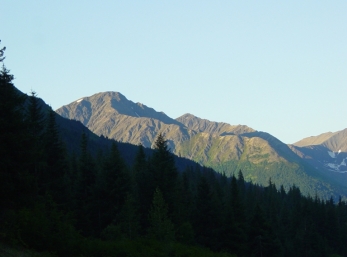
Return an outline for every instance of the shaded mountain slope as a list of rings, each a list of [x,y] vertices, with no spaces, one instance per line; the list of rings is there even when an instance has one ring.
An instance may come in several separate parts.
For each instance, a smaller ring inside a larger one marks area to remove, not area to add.
[[[314,167],[317,172],[322,174],[330,180],[336,184],[342,187],[346,187],[347,183],[347,129],[346,129],[332,133],[333,132],[329,132],[313,137],[305,138],[301,140],[290,146],[291,150],[298,156]]]
[[[65,118],[57,114],[56,113],[55,118],[56,124],[59,131],[59,135],[64,143],[66,150],[71,153],[73,152],[79,155],[81,142],[82,134],[85,133],[87,137],[88,141],[88,150],[92,155],[97,155],[99,151],[105,152],[109,150],[114,140],[96,134],[91,131],[79,121]],[[133,164],[135,157],[138,152],[138,146],[136,145],[124,142],[117,142],[117,147],[120,152],[122,157],[129,165]],[[182,171],[188,166],[194,167],[198,164],[191,160],[184,158],[174,156],[175,163],[178,170]],[[42,112],[44,114],[51,110],[51,107],[45,103],[43,99],[37,97],[38,101],[38,105]],[[145,155],[150,157],[153,153],[153,150],[149,148],[144,148]],[[27,95],[20,91],[21,90],[16,89],[19,94],[25,98],[29,97]]]
[[[162,133],[166,138],[173,153],[212,168],[219,172],[229,175],[237,173],[240,168],[247,179],[262,185],[267,185],[270,179],[277,185],[283,185],[286,189],[294,184],[300,187],[303,193],[313,195],[317,193],[326,199],[332,195],[336,196],[340,194],[347,195],[347,189],[343,186],[316,169],[309,163],[293,152],[290,147],[268,133],[257,131],[244,125],[232,125],[221,122],[214,122],[199,118],[191,114],[185,114],[174,120],[164,114],[142,104],[132,102],[119,93],[115,92],[106,92],[82,98],[55,111],[64,117],[81,121],[92,131],[98,135],[103,135],[121,142],[125,142],[133,144],[141,144],[147,147],[151,147],[158,133]]]

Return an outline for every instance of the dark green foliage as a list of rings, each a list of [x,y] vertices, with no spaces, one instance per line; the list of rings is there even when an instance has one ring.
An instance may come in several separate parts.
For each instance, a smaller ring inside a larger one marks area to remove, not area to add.
[[[25,121],[24,110],[24,103],[25,99],[14,86],[12,83],[13,77],[5,67],[4,65],[0,72],[0,204],[4,207],[12,207],[21,206],[33,201],[33,198],[36,193],[34,178],[29,172],[30,160],[30,146],[29,135]]]
[[[152,205],[149,214],[149,220],[150,226],[148,232],[149,237],[155,239],[159,241],[169,242],[174,240],[175,236],[174,230],[174,226],[169,218],[168,213],[168,207],[166,203],[160,190],[157,188],[154,194],[153,199]]]
[[[3,58],[4,52],[6,49],[6,47],[2,47],[4,48],[0,49],[0,62],[4,62],[2,61],[6,58],[4,56]],[[1,39],[0,41],[1,43]]]
[[[198,186],[197,196],[193,222],[194,226],[194,230],[196,234],[196,240],[198,244],[214,248],[216,245],[217,237],[220,227],[218,227],[218,221],[219,219],[217,211],[218,211],[217,206],[216,199],[213,191],[208,183],[207,179],[203,175],[200,179]]]
[[[44,191],[52,195],[53,198],[56,203],[61,205],[66,203],[68,200],[68,195],[65,186],[66,180],[65,182],[68,165],[67,158],[64,145],[61,139],[58,126],[56,123],[54,110],[48,109],[46,116],[44,127],[43,136],[43,158],[45,165],[44,169],[41,174],[42,182],[41,180],[41,185]]]
[[[257,204],[254,210],[254,214],[250,222],[250,227],[248,235],[249,239],[249,246],[250,254],[256,256],[281,256],[280,242],[274,235],[272,226],[269,224],[261,207]]]
[[[173,156],[170,152],[168,148],[166,139],[164,138],[162,134],[159,134],[157,138],[155,143],[154,152],[150,162],[154,180],[154,188],[158,188],[162,192],[163,196],[169,207],[170,214],[173,212],[174,198],[174,194],[176,187],[178,172],[177,172]]]
[[[57,117],[50,108],[45,108],[33,92],[30,97],[21,95],[12,84],[13,77],[4,66],[0,74],[0,225],[0,241],[42,251],[48,251],[58,256],[231,256],[235,254],[239,256],[347,256],[347,203],[340,198],[336,204],[333,199],[324,201],[317,197],[304,197],[298,187],[294,185],[285,187],[280,184],[279,191],[267,174],[260,174],[268,182],[266,187],[245,182],[244,173],[239,170],[237,177],[218,174],[211,169],[173,156],[167,146],[167,141],[161,133],[158,137],[153,150],[123,144],[99,138],[87,131],[74,130],[74,136],[63,136],[67,141],[63,143],[60,136],[66,132],[56,124]],[[64,144],[76,138],[77,132],[80,138],[80,149],[73,152],[65,149]],[[251,166],[246,165],[243,170],[247,177],[258,173]],[[177,168],[183,163],[190,164],[182,169]],[[102,142],[99,149],[95,149],[96,142]],[[234,170],[225,170],[225,174],[232,174]],[[79,127],[72,121],[74,129]],[[0,50],[0,59],[4,51]]]
[[[135,201],[132,195],[128,194],[125,200],[123,207],[118,215],[116,219],[103,230],[101,234],[101,237],[108,240],[123,239],[125,238],[130,239],[136,239],[139,235],[139,216],[138,211],[136,207]]]
[[[70,217],[57,209],[55,205],[51,200],[47,199],[47,202],[38,203],[29,208],[22,208],[15,212],[9,210],[6,214],[7,221],[5,224],[4,230],[6,234],[7,239],[11,239],[13,243],[26,247],[33,248],[40,251],[47,251],[58,252],[62,255],[69,255],[73,250],[73,249],[81,238],[73,226]]]
[[[143,146],[141,144],[135,157],[134,166],[133,164],[134,187],[135,199],[137,204],[140,217],[139,216],[140,232],[141,234],[145,234],[147,229],[149,225],[148,220],[148,214],[150,207],[152,203],[153,195],[155,188],[153,175],[149,169],[149,164],[146,157]]]
[[[30,159],[32,163],[30,168],[35,177],[38,177],[43,168],[44,164],[42,161],[43,159],[44,148],[43,146],[42,137],[44,129],[44,124],[45,118],[44,114],[41,109],[36,93],[32,90],[30,97],[29,95],[26,111],[27,109],[26,119],[27,125],[27,129],[29,136],[30,143],[32,147],[32,151],[29,153],[31,154]]]
[[[238,254],[242,254],[246,251],[247,247],[247,238],[246,233],[247,229],[246,224],[246,213],[242,199],[240,193],[239,186],[234,175],[231,180],[230,191],[225,208],[224,224],[222,232],[224,239],[224,243],[223,248]],[[239,184],[243,182],[240,180]]]
[[[78,230],[82,231],[83,234],[88,236],[93,234],[93,229],[95,228],[95,224],[92,224],[91,216],[95,216],[96,214],[92,212],[93,208],[93,204],[91,201],[93,194],[93,189],[95,182],[96,177],[95,164],[93,158],[88,150],[88,140],[87,136],[83,131],[81,139],[81,153],[79,159],[77,172],[76,192],[74,192],[75,201],[76,205],[76,226]]]
[[[175,221],[176,228],[176,239],[181,242],[188,243],[194,243],[194,237],[195,237],[193,228],[191,222],[194,201],[193,194],[188,176],[188,171],[183,171],[185,172],[181,173],[178,180],[177,189],[175,193],[175,207],[174,205],[175,212],[173,216],[173,220]]]
[[[106,157],[97,176],[96,183],[94,190],[95,207],[97,207],[94,219],[98,221],[99,232],[101,231],[116,218],[122,209],[126,200],[127,195],[130,190],[130,175],[121,157],[116,144],[115,141],[112,145],[110,152]]]

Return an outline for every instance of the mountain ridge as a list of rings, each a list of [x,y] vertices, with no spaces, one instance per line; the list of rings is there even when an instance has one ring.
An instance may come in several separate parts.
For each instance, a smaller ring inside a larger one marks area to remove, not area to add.
[[[245,178],[266,186],[270,178],[278,185],[284,185],[287,189],[294,184],[299,185],[303,193],[313,195],[319,190],[328,198],[333,194],[342,194],[347,196],[347,189],[326,174],[316,170],[312,164],[308,162],[293,151],[293,147],[299,147],[285,144],[275,137],[268,133],[256,130],[245,125],[232,125],[222,122],[215,122],[200,118],[189,113],[173,119],[142,104],[136,104],[117,92],[104,92],[87,97],[64,106],[55,111],[62,116],[83,121],[88,128],[98,135],[103,135],[121,142],[125,142],[137,145],[141,144],[146,147],[152,147],[155,138],[160,132],[164,135],[168,142],[169,147],[174,154],[190,159],[201,164],[212,168],[221,173],[225,173],[230,176],[242,168]],[[138,113],[140,107],[144,113]]]
[[[294,145],[300,147],[310,146],[315,145],[322,145],[335,152],[341,151],[343,152],[347,152],[347,128],[336,132],[328,132],[315,136],[308,137],[301,140],[293,144]]]

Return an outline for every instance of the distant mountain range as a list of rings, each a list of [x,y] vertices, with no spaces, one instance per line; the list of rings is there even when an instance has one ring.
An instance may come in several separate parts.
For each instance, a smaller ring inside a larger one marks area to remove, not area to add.
[[[344,173],[347,160],[347,130],[334,133],[326,133],[319,136],[304,139],[292,145],[287,145],[266,132],[261,132],[244,125],[232,125],[220,122],[214,122],[199,118],[191,114],[185,114],[175,119],[168,117],[165,113],[156,111],[152,108],[140,103],[134,103],[118,92],[104,92],[80,99],[56,110],[62,117],[79,121],[97,135],[101,135],[118,141],[136,145],[141,144],[146,147],[151,148],[158,133],[162,133],[166,138],[173,153],[212,168],[219,172],[229,175],[236,173],[241,169],[247,180],[266,186],[270,180],[278,186],[282,185],[287,189],[294,184],[299,187],[304,194],[313,196],[317,194],[322,197],[327,198],[340,195],[347,197],[347,188],[346,183],[347,173]]]
[[[347,185],[347,129],[346,129],[333,133],[332,132],[324,133],[320,135],[306,138],[299,141],[289,146],[297,155],[308,163],[318,171],[329,177],[331,179],[335,181],[333,182],[344,187]]]

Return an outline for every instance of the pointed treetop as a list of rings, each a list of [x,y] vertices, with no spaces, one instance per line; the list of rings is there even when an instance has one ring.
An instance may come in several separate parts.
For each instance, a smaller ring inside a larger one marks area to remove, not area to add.
[[[239,181],[244,182],[244,177],[242,172],[241,169],[240,169],[238,173],[238,180],[241,180]]]
[[[0,62],[2,62],[5,58],[4,56],[3,58],[4,52],[6,49],[6,47],[2,47],[4,48],[0,49]],[[0,41],[1,43],[1,39]]]
[[[168,151],[167,142],[167,141],[162,133],[159,133],[159,134],[155,142],[154,148],[157,150],[162,151],[162,150],[167,151]]]

